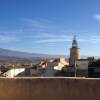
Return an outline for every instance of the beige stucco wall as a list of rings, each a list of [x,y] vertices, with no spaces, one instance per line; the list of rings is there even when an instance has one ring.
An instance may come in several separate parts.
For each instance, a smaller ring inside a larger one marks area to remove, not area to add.
[[[88,60],[86,61],[76,61],[77,67],[77,69],[88,70],[88,66],[89,62]]]
[[[1,78],[0,81],[0,100],[100,100],[100,79],[81,79],[63,78],[25,78],[7,79]]]

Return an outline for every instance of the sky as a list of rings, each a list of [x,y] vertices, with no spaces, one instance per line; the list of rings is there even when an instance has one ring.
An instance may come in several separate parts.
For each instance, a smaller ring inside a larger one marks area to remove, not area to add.
[[[34,53],[55,54],[61,54],[68,55],[69,53],[69,48],[71,47],[72,43],[73,36],[76,35],[77,37],[78,45],[80,49],[81,53],[81,55],[96,56],[100,56],[100,0],[0,0],[0,48],[4,48],[14,50],[28,52]]]

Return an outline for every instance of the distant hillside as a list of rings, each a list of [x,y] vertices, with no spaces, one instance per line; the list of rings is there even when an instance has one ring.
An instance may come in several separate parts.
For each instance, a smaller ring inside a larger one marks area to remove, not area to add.
[[[16,51],[5,49],[0,48],[0,56],[8,56],[12,57],[12,56],[16,57],[25,58],[38,57],[49,57],[49,55],[42,54],[30,53],[24,52]]]
[[[26,63],[30,63],[34,62],[30,59],[24,58],[13,57],[5,56],[0,56],[0,62],[1,64],[6,63],[22,63],[22,64]]]
[[[12,57],[13,56],[23,58],[29,58],[33,57],[40,58],[47,58],[51,57],[49,58],[53,57],[56,58],[54,57],[59,57],[61,55],[52,55],[44,54],[34,53],[30,53],[17,51],[6,49],[4,49],[0,48],[0,56],[8,56]]]
[[[52,58],[56,58],[61,56],[59,55],[51,55],[45,54],[31,53],[24,52],[16,51],[5,49],[0,48],[0,62],[4,62],[2,63],[6,62],[10,62],[12,63],[15,62],[19,62],[19,63],[23,62],[21,63],[26,62],[34,62],[42,60]]]

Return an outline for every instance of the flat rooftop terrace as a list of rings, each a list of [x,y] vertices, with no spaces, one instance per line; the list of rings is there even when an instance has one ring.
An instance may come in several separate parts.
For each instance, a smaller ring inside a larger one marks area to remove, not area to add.
[[[75,77],[17,77],[15,78],[0,78],[0,100],[100,100],[100,78],[93,78]]]

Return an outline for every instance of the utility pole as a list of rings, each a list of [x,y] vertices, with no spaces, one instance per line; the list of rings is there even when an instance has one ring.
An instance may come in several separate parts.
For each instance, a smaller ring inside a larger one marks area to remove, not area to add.
[[[74,60],[74,65],[75,69],[74,76],[77,77],[77,69],[76,64],[76,60]]]

